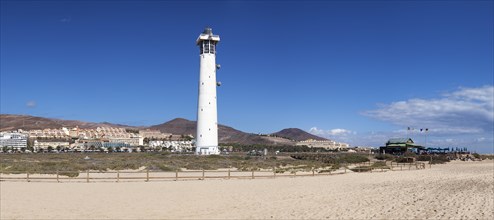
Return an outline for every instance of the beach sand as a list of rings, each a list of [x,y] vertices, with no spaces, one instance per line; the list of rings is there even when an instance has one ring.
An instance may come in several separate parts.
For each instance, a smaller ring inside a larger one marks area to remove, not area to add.
[[[494,219],[494,160],[480,162],[453,162],[442,165],[433,165],[431,169],[404,171],[391,171],[380,173],[348,173],[343,175],[266,179],[236,179],[226,180],[216,179],[200,181],[128,182],[61,183],[47,182],[0,182],[0,219],[184,219],[355,219]]]

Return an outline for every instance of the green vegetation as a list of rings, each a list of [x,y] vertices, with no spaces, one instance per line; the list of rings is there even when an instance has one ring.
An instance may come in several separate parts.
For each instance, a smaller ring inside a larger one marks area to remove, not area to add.
[[[307,154],[295,154],[291,155],[292,158],[300,160],[310,160],[322,162],[328,164],[354,163],[359,163],[366,162],[370,161],[367,155],[355,154],[343,154],[345,153],[339,154],[311,154],[305,153]]]
[[[450,158],[446,155],[433,155],[432,157],[431,164],[443,164],[447,162],[450,162]]]
[[[375,169],[390,169],[389,166],[386,165],[386,162],[382,162],[378,161],[380,162],[376,162],[371,165],[372,168]]]
[[[478,156],[480,156],[480,159],[484,160],[487,159],[494,160],[494,155],[493,154],[487,155],[488,154],[483,154]]]
[[[352,170],[354,172],[368,172],[372,170],[372,167],[370,166],[359,166],[349,169]]]
[[[414,162],[415,158],[416,157],[409,157],[399,156],[401,157],[396,157],[395,160],[395,162],[402,163],[410,163]]]
[[[171,154],[167,152],[161,153],[113,153],[109,154],[103,153],[67,153],[55,154],[51,153],[39,154],[0,154],[0,173],[32,173],[53,174],[58,171],[60,175],[73,176],[77,176],[79,171],[92,170],[102,171],[113,170],[138,169],[144,167],[149,170],[164,171],[172,171],[184,169],[197,170],[215,170],[221,168],[236,168],[244,171],[279,168],[288,171],[309,170],[327,166],[328,165],[317,161],[312,161],[296,160],[287,156],[267,157],[268,158],[244,156],[246,154],[236,155],[219,155],[203,156]],[[90,159],[85,159],[86,155]]]
[[[260,144],[249,145],[235,144],[220,144],[220,149],[222,149],[227,146],[231,146],[234,152],[249,152],[253,150],[257,151],[261,151],[265,149],[265,148],[269,150],[271,152],[277,151],[282,152],[328,152],[331,150],[327,150],[323,148],[311,148],[305,145],[299,146],[286,145],[280,146],[268,146]]]
[[[389,154],[377,154],[376,156],[375,154],[375,159],[379,160],[394,161],[396,158],[396,156]]]

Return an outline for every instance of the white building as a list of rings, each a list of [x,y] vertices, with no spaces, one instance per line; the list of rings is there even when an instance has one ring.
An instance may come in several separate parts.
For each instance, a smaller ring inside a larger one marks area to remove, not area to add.
[[[162,133],[162,132],[158,130],[153,130],[147,129],[145,130],[139,130],[139,135],[143,137],[144,138],[161,139],[167,139],[165,138],[171,139],[173,135],[170,133]]]
[[[28,136],[27,134],[8,132],[1,132],[0,135],[0,147],[4,147],[11,148],[15,150],[20,150],[23,148],[27,148],[27,142]]]
[[[197,38],[196,43],[200,49],[200,66],[199,89],[197,119],[196,150],[196,154],[204,155],[215,154],[219,154],[218,141],[217,104],[216,86],[220,85],[216,80],[216,70],[220,67],[216,63],[216,45],[220,40],[219,35],[213,35],[211,28],[205,28],[204,32]]]
[[[164,147],[169,148],[171,148],[171,151],[174,152],[181,152],[189,150],[191,150],[194,145],[194,142],[192,141],[167,141],[157,140],[155,141],[149,141],[149,147],[152,149],[160,149]]]
[[[141,136],[133,135],[129,137],[109,137],[108,140],[109,142],[114,143],[125,143],[130,145],[131,146],[142,146],[144,143],[143,139]]]
[[[46,150],[50,147],[53,147],[51,148],[55,149],[60,146],[60,147],[65,148],[69,148],[70,144],[68,141],[64,142],[65,141],[42,141],[34,140],[34,145],[33,147],[34,151]]]
[[[349,144],[345,143],[342,143],[331,140],[323,140],[325,141],[317,140],[309,139],[309,140],[297,142],[296,146],[300,146],[304,145],[307,146],[311,148],[315,147],[319,148],[323,148],[331,150],[341,149],[345,148],[345,149],[349,147]]]

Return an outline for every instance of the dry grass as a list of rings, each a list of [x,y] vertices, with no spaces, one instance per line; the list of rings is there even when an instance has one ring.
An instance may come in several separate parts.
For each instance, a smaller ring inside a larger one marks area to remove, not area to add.
[[[105,171],[108,170],[114,170],[137,169],[141,167],[145,167],[150,170],[172,171],[184,169],[197,170],[214,170],[222,168],[235,168],[245,171],[278,168],[303,170],[322,167],[328,165],[321,162],[297,160],[289,157],[253,157],[241,155],[214,155],[208,156],[180,155],[165,153],[112,153],[108,154],[102,153],[64,153],[56,154],[0,154],[0,173],[53,173],[58,171],[61,175],[74,176],[78,175],[78,171],[93,170]],[[90,159],[84,159],[87,155]]]

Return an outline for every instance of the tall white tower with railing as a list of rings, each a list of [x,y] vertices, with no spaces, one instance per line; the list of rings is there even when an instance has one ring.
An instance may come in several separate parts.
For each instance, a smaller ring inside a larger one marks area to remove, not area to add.
[[[220,85],[216,80],[216,70],[220,68],[216,63],[216,45],[220,40],[219,35],[213,35],[211,28],[205,28],[204,32],[200,34],[196,41],[196,42],[200,49],[200,64],[199,87],[197,119],[197,129],[195,145],[196,145],[196,154],[203,155],[216,154],[220,153],[218,146],[218,133],[217,110],[217,103],[216,86]]]

